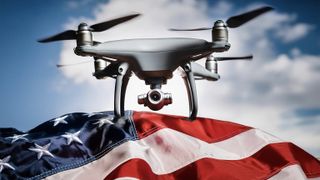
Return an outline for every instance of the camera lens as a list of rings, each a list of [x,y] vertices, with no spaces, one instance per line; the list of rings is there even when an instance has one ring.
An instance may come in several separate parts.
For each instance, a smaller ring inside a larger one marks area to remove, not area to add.
[[[159,92],[155,91],[151,94],[150,95],[151,99],[154,101],[159,101],[161,98],[161,96]]]
[[[147,106],[152,110],[156,111],[162,109],[163,107],[172,103],[172,98],[170,93],[164,93],[160,90],[162,89],[151,89],[147,94],[143,94],[138,96],[138,103],[140,104],[144,104],[142,105]]]

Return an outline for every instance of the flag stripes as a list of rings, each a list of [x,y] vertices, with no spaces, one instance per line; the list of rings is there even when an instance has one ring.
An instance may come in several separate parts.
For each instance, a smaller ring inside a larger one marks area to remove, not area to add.
[[[35,179],[137,179],[284,179],[288,178],[315,179],[320,178],[320,162],[315,158],[290,142],[285,142],[261,130],[230,122],[198,117],[195,121],[189,121],[179,116],[164,115],[147,112],[131,112],[126,112],[126,117],[116,118],[111,112],[85,113],[71,113],[46,122],[25,133],[12,129],[0,129],[0,179],[22,179],[26,178]]]
[[[242,125],[226,121],[215,120],[206,118],[202,118],[198,117],[197,120],[193,121],[186,120],[185,117],[169,115],[164,115],[155,113],[145,112],[133,112],[133,119],[137,133],[137,136],[141,139],[146,136],[160,129],[165,128],[169,128],[181,132],[210,143],[220,141],[229,138],[247,130],[252,128]]]
[[[292,165],[302,166],[303,171],[300,171],[299,175],[308,177],[309,178],[319,177],[320,175],[319,169],[320,167],[319,163],[311,156],[301,156],[296,159],[290,155],[295,152],[297,156],[305,153],[300,148],[289,143],[277,143],[275,144],[271,144],[263,148],[255,154],[247,158],[236,160],[222,160],[210,158],[204,158],[187,165],[175,171],[164,174],[159,174],[155,173],[149,163],[141,159],[133,159],[123,164],[113,171],[106,179],[113,179],[116,177],[132,177],[140,179],[219,179],[223,178],[230,179],[267,179],[275,176],[284,169]]]
[[[191,171],[191,169],[205,169],[201,171],[193,170],[194,174],[192,177],[202,177],[209,176],[213,178],[234,176],[235,174],[244,174],[243,179],[264,179],[276,173],[284,167],[291,164],[300,163],[308,177],[318,176],[320,172],[314,173],[320,166],[316,159],[309,155],[299,148],[290,143],[282,142],[274,137],[264,133],[256,129],[251,129],[223,141],[212,143],[208,143],[201,140],[177,131],[167,128],[163,128],[142,139],[134,141],[128,141],[116,147],[107,154],[94,162],[79,168],[71,170],[67,172],[58,173],[58,177],[79,178],[89,179],[90,178],[100,179],[105,177],[112,179],[116,177],[129,176],[144,179],[151,179],[179,177],[179,175],[191,177],[187,172]],[[56,180],[56,174],[51,177]],[[298,157],[292,157],[293,153]],[[62,175],[66,173],[67,177]]]
[[[304,173],[302,169],[298,164],[293,164],[295,165],[290,165],[282,169],[281,170],[281,171],[268,179],[269,180],[290,180],[297,179],[306,180],[304,179],[311,180],[320,180],[320,177],[310,178],[307,177]]]

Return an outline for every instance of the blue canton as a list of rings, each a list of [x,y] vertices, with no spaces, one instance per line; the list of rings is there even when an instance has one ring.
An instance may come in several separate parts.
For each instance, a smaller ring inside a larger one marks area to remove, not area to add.
[[[33,129],[26,132],[22,132],[12,128],[0,128],[0,179],[6,180],[19,179],[41,179],[51,175],[62,171],[79,167],[100,158],[115,147],[129,140],[137,140],[137,134],[131,116],[132,111],[127,111],[125,117],[121,118],[115,118],[112,112],[82,113],[73,113],[64,115],[50,120],[41,124]]]

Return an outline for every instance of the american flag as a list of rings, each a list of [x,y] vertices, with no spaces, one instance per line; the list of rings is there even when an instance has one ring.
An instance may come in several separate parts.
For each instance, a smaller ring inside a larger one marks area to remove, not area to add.
[[[191,122],[180,116],[164,115],[148,112],[139,112],[127,111],[125,117],[115,118],[112,112],[82,113],[71,113],[50,120],[26,132],[22,132],[12,128],[0,128],[0,179],[83,179],[88,180],[115,179],[233,179],[320,179],[320,161],[297,146],[279,139],[261,130],[225,121],[203,118],[199,118]]]

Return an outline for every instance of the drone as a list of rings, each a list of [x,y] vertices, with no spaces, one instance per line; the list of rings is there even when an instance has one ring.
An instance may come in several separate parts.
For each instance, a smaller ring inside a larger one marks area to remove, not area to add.
[[[85,23],[80,23],[77,30],[67,30],[61,33],[42,39],[37,41],[43,43],[64,40],[76,40],[75,54],[81,56],[89,56],[93,57],[95,70],[93,74],[97,79],[103,79],[110,77],[115,79],[114,106],[114,113],[116,117],[123,117],[125,113],[125,95],[129,79],[133,73],[140,79],[145,81],[145,85],[150,85],[150,90],[146,93],[138,96],[138,104],[141,104],[155,111],[162,109],[166,105],[172,104],[172,97],[171,93],[166,93],[161,90],[162,85],[166,84],[168,79],[173,78],[173,72],[180,67],[185,73],[184,82],[187,90],[189,106],[189,114],[188,119],[192,120],[196,119],[198,110],[198,101],[195,80],[204,79],[210,81],[216,81],[220,79],[218,72],[218,61],[236,60],[250,60],[254,57],[252,55],[241,57],[214,57],[212,53],[228,51],[231,45],[228,41],[228,28],[236,28],[260,15],[274,9],[268,5],[239,15],[230,17],[226,22],[219,20],[215,21],[213,27],[198,28],[192,29],[179,29],[173,28],[168,30],[175,31],[194,31],[211,30],[212,36],[212,43],[202,39],[188,38],[150,38],[126,39],[103,42],[93,41],[93,32],[101,32],[111,28],[117,25],[138,17],[141,14],[132,14],[89,26]],[[206,58],[205,67],[194,61]]]

